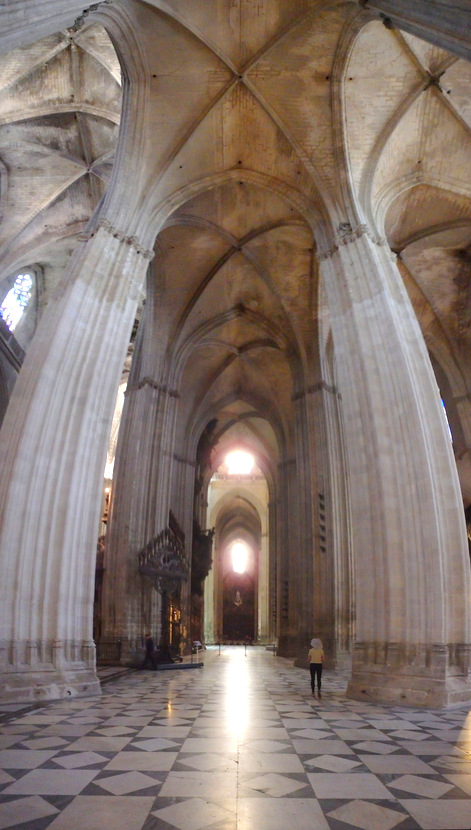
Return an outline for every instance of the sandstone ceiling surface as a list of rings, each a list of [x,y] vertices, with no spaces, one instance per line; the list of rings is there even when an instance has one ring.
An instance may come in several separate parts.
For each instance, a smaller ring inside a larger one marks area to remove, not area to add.
[[[209,419],[218,417],[220,441],[250,445],[268,467],[291,449],[294,422],[293,395],[319,379],[319,319],[324,318],[315,253],[330,223],[365,221],[399,253],[401,270],[431,353],[447,368],[456,394],[469,383],[469,241],[471,222],[471,126],[470,65],[437,48],[368,20],[356,3],[309,0],[157,0],[122,4],[131,16],[148,74],[143,147],[138,169],[128,170],[128,182],[136,182],[142,226],[150,223],[158,233],[150,285],[155,297],[154,370],[184,392],[180,412],[188,442],[195,442]],[[0,228],[0,281],[22,266],[37,265],[43,274],[43,305],[47,302],[78,239],[103,195],[110,178],[118,137],[122,96],[119,60],[105,29],[89,15],[81,28],[68,30],[6,55],[1,61],[0,118],[2,221]]]

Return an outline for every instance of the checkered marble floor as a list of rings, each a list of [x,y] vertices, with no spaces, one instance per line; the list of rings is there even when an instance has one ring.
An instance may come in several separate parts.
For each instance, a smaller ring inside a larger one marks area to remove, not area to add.
[[[346,676],[324,672],[322,699],[311,697],[308,672],[261,648],[228,647],[204,651],[205,668],[159,672],[139,671],[106,681],[101,697],[70,700],[34,707],[21,704],[0,706],[0,828],[32,830],[238,830],[396,830],[469,830],[471,824],[471,718],[466,707],[445,712],[385,706],[345,699]]]

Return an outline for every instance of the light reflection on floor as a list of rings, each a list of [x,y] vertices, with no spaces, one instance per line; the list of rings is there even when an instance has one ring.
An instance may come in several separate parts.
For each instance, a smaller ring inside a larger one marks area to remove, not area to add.
[[[101,697],[63,701],[38,708],[12,704],[0,708],[0,827],[27,830],[200,830],[340,830],[420,830],[468,830],[471,826],[471,721],[467,708],[438,711],[388,707],[345,699],[346,676],[325,672],[322,700],[311,698],[308,673],[261,647],[210,649],[203,653],[205,668],[164,672],[140,671],[108,682]]]
[[[226,696],[223,709],[229,730],[236,747],[246,736],[249,720],[249,695],[250,675],[246,653],[246,649],[236,647],[225,666],[226,678]]]

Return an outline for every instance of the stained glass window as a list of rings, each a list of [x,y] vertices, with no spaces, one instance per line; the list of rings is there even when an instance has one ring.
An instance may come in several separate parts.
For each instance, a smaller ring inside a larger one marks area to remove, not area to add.
[[[18,275],[13,286],[6,296],[0,308],[0,315],[3,319],[10,330],[13,331],[17,325],[31,297],[33,284],[32,274],[26,272]]]

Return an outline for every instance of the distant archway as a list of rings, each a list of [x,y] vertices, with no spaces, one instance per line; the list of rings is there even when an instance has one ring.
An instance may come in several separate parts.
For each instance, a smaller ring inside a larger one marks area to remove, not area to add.
[[[247,573],[240,574],[233,571],[226,575],[223,585],[223,641],[235,642],[253,641],[255,637],[255,618],[256,612],[255,589],[255,581],[254,576]]]

